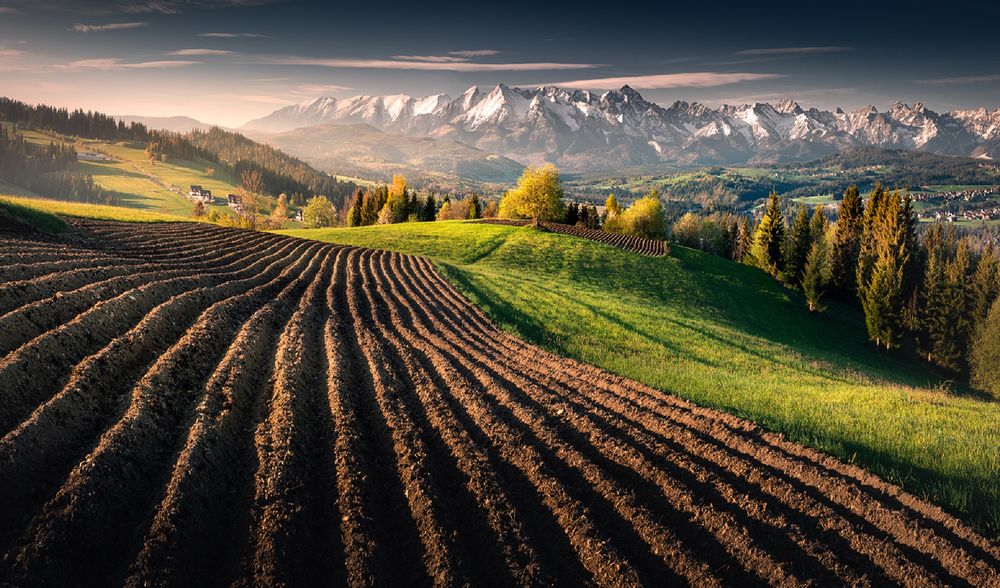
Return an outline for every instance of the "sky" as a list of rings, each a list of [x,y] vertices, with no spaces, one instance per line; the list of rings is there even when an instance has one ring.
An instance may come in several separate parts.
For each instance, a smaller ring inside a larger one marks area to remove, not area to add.
[[[920,102],[937,111],[979,107],[1000,108],[1000,41],[996,33],[1000,3],[957,0],[945,3],[827,2],[697,2],[671,3],[534,1],[426,2],[313,2],[289,0],[142,0],[138,2],[104,2],[93,0],[0,0],[0,94],[28,102],[97,110],[111,114],[159,116],[183,115],[232,128],[286,105],[320,96],[460,94],[472,84],[488,90],[500,82],[514,86],[554,85],[600,91],[630,85],[647,99],[667,106],[676,100],[697,101],[713,106],[793,98],[805,107],[850,109],[871,104],[883,110],[895,101]]]

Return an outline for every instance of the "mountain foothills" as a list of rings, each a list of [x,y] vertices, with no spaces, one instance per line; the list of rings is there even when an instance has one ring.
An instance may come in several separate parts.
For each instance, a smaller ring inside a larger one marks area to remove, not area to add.
[[[614,169],[624,165],[663,163],[683,165],[719,165],[777,163],[815,159],[850,147],[873,146],[988,159],[1000,159],[1000,109],[976,109],[937,113],[918,103],[912,106],[897,102],[885,113],[870,105],[853,111],[804,109],[792,100],[712,108],[702,104],[678,101],[666,108],[647,101],[630,86],[600,94],[547,86],[529,89],[498,85],[486,94],[474,86],[456,99],[444,94],[415,98],[403,94],[391,96],[358,96],[341,100],[323,97],[283,108],[243,126],[244,132],[279,133],[305,126],[365,123],[381,131],[462,142],[527,164],[551,162],[566,170]]]

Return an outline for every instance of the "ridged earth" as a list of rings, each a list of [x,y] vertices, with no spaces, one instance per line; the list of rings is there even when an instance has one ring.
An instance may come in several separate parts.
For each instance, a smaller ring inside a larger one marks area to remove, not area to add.
[[[5,554],[0,583],[19,585],[587,585],[957,585],[998,586],[1000,550],[956,519],[861,470],[763,431],[745,420],[696,406],[630,380],[546,352],[498,330],[422,258],[198,224],[126,224],[73,220],[75,237],[59,241],[0,235],[0,547]]]
[[[634,253],[649,256],[663,256],[668,253],[665,241],[608,232],[584,227],[543,221],[538,223],[540,227],[551,232],[570,235],[596,241]],[[483,219],[480,223],[513,226],[527,226],[531,221],[510,219]]]

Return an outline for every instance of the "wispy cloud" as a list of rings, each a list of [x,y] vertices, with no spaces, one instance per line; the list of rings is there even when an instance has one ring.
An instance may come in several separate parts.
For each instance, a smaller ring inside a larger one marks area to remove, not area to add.
[[[207,33],[202,33],[198,35],[199,37],[220,38],[266,38],[267,35],[255,33],[231,32],[209,32]]]
[[[179,14],[182,12],[177,4],[173,2],[150,0],[145,2],[141,2],[124,5],[121,7],[123,12],[131,14]]]
[[[469,50],[453,51],[449,52],[449,55],[466,58],[490,56],[498,55],[500,51],[492,49],[481,49],[477,50]]]
[[[932,79],[915,80],[914,82],[920,84],[945,85],[971,84],[982,83],[987,83],[1000,81],[1000,74],[988,74],[984,75],[967,76]]]
[[[17,57],[24,55],[24,51],[14,49],[10,49],[0,46],[0,57],[10,58]]]
[[[500,51],[491,49],[482,49],[480,50],[472,50],[452,51],[445,55],[395,55],[392,59],[407,61],[417,61],[433,63],[459,63],[468,62],[477,57],[481,57],[494,56],[500,54]]]
[[[839,46],[812,46],[810,47],[797,47],[767,48],[751,49],[738,51],[734,54],[741,55],[793,55],[834,53],[852,51],[853,47]]]
[[[148,26],[149,22],[126,22],[122,23],[110,23],[97,25],[85,24],[75,24],[67,30],[81,33],[100,32],[116,30],[124,30],[141,28]]]
[[[504,63],[481,63],[466,61],[432,61],[408,59],[333,59],[290,56],[261,58],[257,63],[271,65],[292,65],[347,69],[386,69],[467,72],[524,71],[569,70],[604,67],[600,64],[547,62]]]
[[[626,85],[639,89],[702,88],[722,86],[745,82],[776,79],[787,77],[783,74],[761,73],[688,72],[683,73],[631,76],[578,80],[555,83],[554,85],[561,87],[581,89],[609,89],[618,88]]]
[[[90,70],[107,71],[122,71],[134,69],[174,69],[202,63],[198,61],[168,60],[137,62],[128,63],[119,58],[98,58],[80,60],[61,65],[54,66],[61,71],[86,71]]]
[[[468,58],[452,56],[424,55],[397,55],[392,58],[396,60],[428,62],[429,63],[458,63],[469,62]]]
[[[178,56],[214,56],[231,55],[235,52],[228,50],[223,50],[199,48],[193,48],[189,49],[183,49],[164,53],[167,55]]]
[[[18,9],[11,7],[4,6],[0,6],[0,14],[18,14],[22,13]]]

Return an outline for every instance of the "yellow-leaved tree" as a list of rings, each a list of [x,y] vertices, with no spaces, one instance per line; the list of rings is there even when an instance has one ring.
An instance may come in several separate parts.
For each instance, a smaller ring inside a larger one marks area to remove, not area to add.
[[[563,191],[557,168],[550,164],[540,167],[527,167],[520,178],[516,187],[506,193],[500,202],[498,216],[504,218],[528,218],[538,221],[560,221],[563,217]]]

